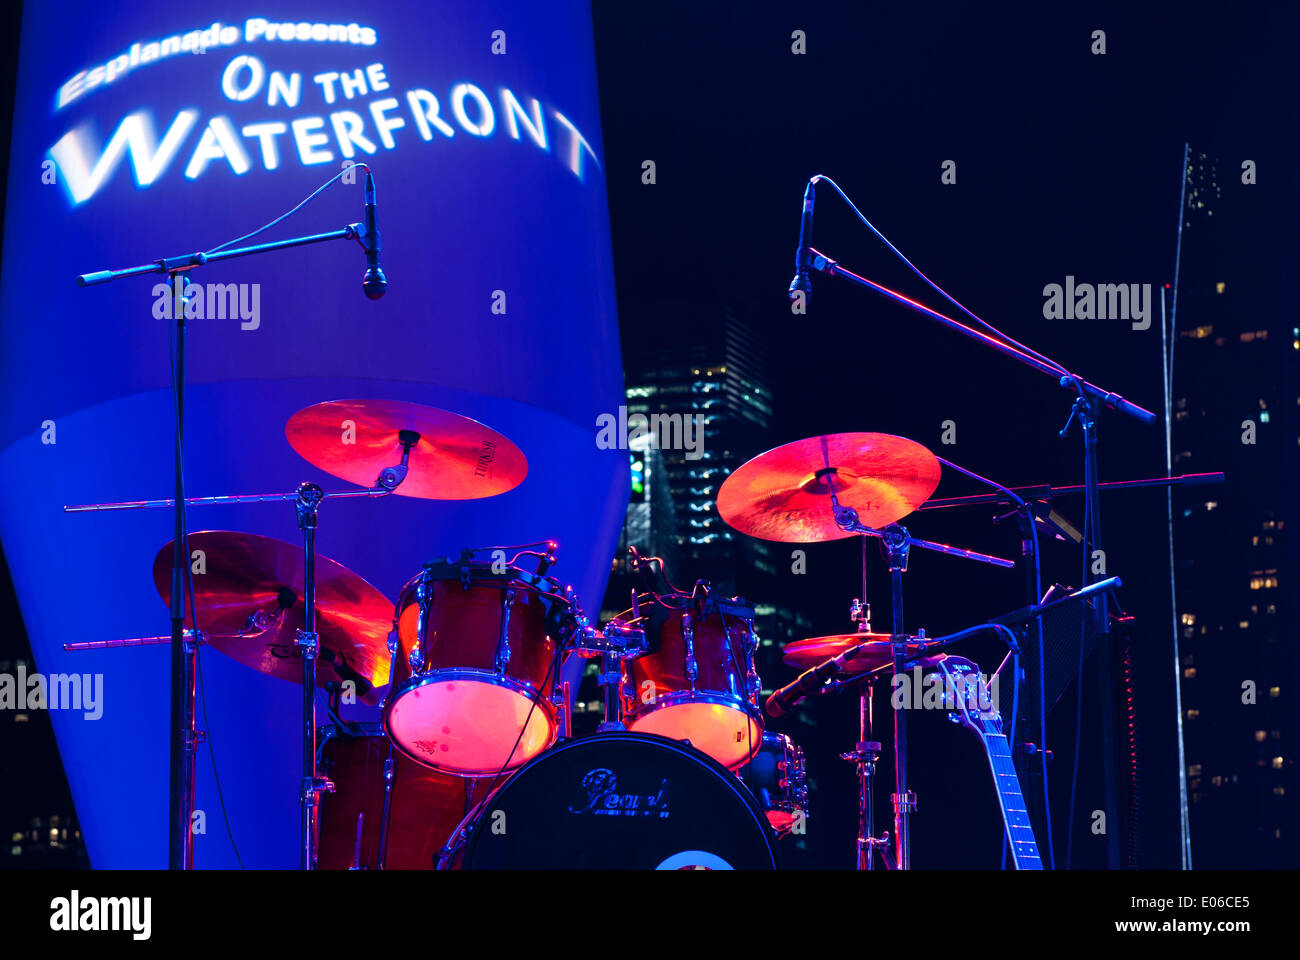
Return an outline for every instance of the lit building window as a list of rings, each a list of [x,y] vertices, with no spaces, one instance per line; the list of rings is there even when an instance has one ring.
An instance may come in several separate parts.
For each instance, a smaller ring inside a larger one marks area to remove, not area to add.
[[[1283,757],[1278,756],[1273,758],[1272,759],[1272,767],[1279,770],[1283,768],[1284,762]]]
[[[1255,742],[1264,742],[1267,738],[1267,732],[1264,730],[1256,730],[1255,733]]]

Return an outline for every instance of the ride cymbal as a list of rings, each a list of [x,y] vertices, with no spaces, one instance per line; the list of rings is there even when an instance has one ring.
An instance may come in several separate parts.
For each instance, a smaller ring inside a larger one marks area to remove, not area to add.
[[[936,489],[941,475],[938,459],[922,445],[902,437],[878,433],[845,433],[812,437],[776,447],[744,463],[727,478],[718,493],[717,508],[723,520],[739,532],[771,541],[808,543],[830,541],[855,535],[839,527],[833,515],[830,495],[833,489],[840,506],[856,509],[860,523],[877,528],[896,521],[915,510]]]

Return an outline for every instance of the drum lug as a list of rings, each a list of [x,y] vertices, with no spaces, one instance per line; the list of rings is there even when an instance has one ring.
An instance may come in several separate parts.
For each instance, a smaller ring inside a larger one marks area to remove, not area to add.
[[[690,682],[692,690],[696,689],[695,684],[698,674],[698,663],[695,656],[694,645],[693,619],[691,613],[685,613],[682,618],[682,633],[686,651],[685,670],[687,678]]]
[[[430,566],[426,564],[420,576],[416,591],[418,610],[416,637],[407,660],[413,674],[422,670],[424,663],[424,650],[427,628],[428,613],[433,593],[432,586],[432,576]]]
[[[570,699],[570,685],[568,681],[564,681],[558,684],[554,684],[552,688],[551,703],[556,709],[558,721],[557,730],[557,742],[572,738],[572,725]]]
[[[495,669],[498,674],[504,674],[511,657],[511,651],[509,643],[509,628],[511,612],[516,594],[514,588],[507,588],[503,594],[503,606],[499,641],[495,661]]]

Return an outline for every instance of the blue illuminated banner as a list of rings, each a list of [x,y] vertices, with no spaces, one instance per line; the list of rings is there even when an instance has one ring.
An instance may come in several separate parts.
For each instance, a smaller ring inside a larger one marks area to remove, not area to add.
[[[527,479],[506,494],[456,502],[399,497],[326,502],[317,546],[392,600],[422,564],[471,546],[559,541],[557,571],[596,612],[628,499],[627,454],[599,447],[593,425],[623,400],[590,11],[587,2],[378,0],[361,8],[341,0],[170,3],[166,2],[28,4],[24,14],[9,174],[0,302],[0,532],[36,658],[32,673],[102,676],[94,722],[75,710],[50,713],[93,866],[165,866],[169,689],[167,646],[65,652],[63,644],[167,634],[169,613],[152,580],[153,559],[172,536],[167,510],[65,515],[62,506],[172,495],[171,298],[157,275],[77,288],[76,275],[213,249],[279,217],[337,174],[340,181],[255,242],[337,230],[363,218],[362,180],[349,166],[363,162],[375,173],[387,295],[372,301],[362,293],[365,258],[355,242],[325,243],[207,263],[188,274],[204,294],[188,302],[185,482],[190,497],[284,491],[312,481],[329,490],[349,486],[297,456],[284,435],[294,412],[329,400],[369,398],[424,404],[476,419],[509,438],[527,457]],[[292,867],[297,863],[299,688],[204,647],[200,655],[200,724],[210,735],[200,753],[197,803],[207,827],[194,846],[198,866]],[[190,510],[190,530],[230,530],[301,542],[291,506],[256,504]],[[376,721],[373,707],[346,705],[346,720]]]

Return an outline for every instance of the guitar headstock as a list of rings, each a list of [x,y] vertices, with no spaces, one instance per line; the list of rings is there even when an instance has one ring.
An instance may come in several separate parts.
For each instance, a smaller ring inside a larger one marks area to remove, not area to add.
[[[1002,719],[997,708],[996,693],[984,679],[976,664],[964,658],[948,655],[939,658],[934,667],[944,678],[944,704],[950,713],[950,718],[980,735],[1002,734]]]

